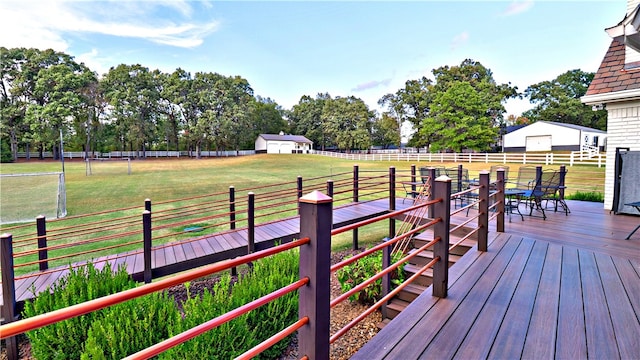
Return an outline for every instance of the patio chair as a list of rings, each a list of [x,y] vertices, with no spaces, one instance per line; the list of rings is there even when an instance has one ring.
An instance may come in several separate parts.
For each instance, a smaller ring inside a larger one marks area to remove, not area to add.
[[[559,188],[560,180],[560,176],[558,171],[544,171],[536,182],[535,186],[531,189],[525,191],[522,197],[525,201],[525,203],[529,208],[529,215],[533,217],[533,210],[541,211],[543,219],[546,219],[545,207],[542,206],[542,201],[547,200],[554,197]]]
[[[492,165],[490,168],[490,182],[495,182],[497,179],[497,173],[498,169],[504,169],[504,178],[505,182],[508,181],[509,177],[508,178],[509,172],[509,166],[501,165]],[[492,184],[492,188],[495,188],[494,184],[493,186]]]
[[[515,189],[524,190],[532,190],[536,183],[537,173],[536,167],[532,166],[523,166],[519,168],[517,178],[515,182],[511,182],[511,184],[515,184]]]

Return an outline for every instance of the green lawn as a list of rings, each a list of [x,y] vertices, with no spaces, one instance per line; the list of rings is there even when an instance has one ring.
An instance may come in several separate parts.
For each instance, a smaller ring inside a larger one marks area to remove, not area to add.
[[[247,190],[268,184],[288,183],[287,188],[294,189],[297,176],[307,179],[320,176],[332,176],[336,181],[336,188],[340,186],[338,180],[343,180],[341,190],[348,189],[354,161],[311,155],[258,155],[254,156],[212,159],[131,160],[132,174],[126,175],[126,162],[112,162],[99,165],[104,167],[90,176],[85,175],[85,163],[81,161],[65,161],[68,220],[60,222],[61,226],[74,228],[90,220],[71,218],[76,215],[135,206],[135,209],[92,217],[92,222],[116,218],[128,219],[136,231],[140,230],[140,221],[144,200],[148,198],[154,203],[213,193],[224,193],[217,197],[217,202],[226,199],[229,186],[235,186],[238,206],[246,206]],[[112,253],[141,248],[140,234],[133,235],[50,252],[49,257],[89,250],[130,241],[134,243],[124,248],[59,260],[57,265]],[[576,167],[569,168],[567,183],[570,193],[574,189],[585,191],[585,187],[601,188],[604,181],[604,168]],[[396,167],[399,180],[407,180],[411,163],[405,162],[363,162],[359,162],[360,178],[384,175],[392,165]],[[60,171],[60,163],[56,162],[33,160],[15,164],[2,164],[0,172],[4,174]],[[158,242],[162,242],[202,235],[207,232],[187,233],[182,232],[185,225],[154,231],[154,239],[164,237]],[[360,244],[371,244],[386,236],[386,223],[368,226],[360,231]],[[109,225],[104,231],[68,240],[62,235],[57,243],[75,242],[118,235],[130,228]],[[194,219],[194,224],[187,225],[210,226],[209,233],[229,226],[216,227],[216,223],[226,219],[197,221],[197,214],[167,221],[168,223]],[[492,164],[474,163],[463,163],[464,167],[469,169],[472,179],[481,170],[489,168]],[[350,233],[334,238],[334,248],[339,249],[348,247],[351,241]],[[15,239],[31,237],[26,232],[34,233],[36,227],[31,224],[28,228],[11,230]],[[191,201],[164,205],[166,209],[178,208],[195,203]],[[15,260],[19,263],[38,259],[34,254]],[[509,174],[512,178],[516,177],[518,165],[510,164]],[[13,253],[28,250],[33,246],[17,246]],[[316,187],[323,188],[326,179],[315,180]],[[457,165],[450,163],[434,163],[431,165],[451,167]],[[296,214],[292,211],[272,216],[270,218],[286,216]],[[346,193],[335,197],[344,201],[352,194]],[[154,219],[162,207],[154,205]],[[21,268],[17,273],[26,272],[33,267]],[[0,184],[2,193],[11,191]],[[47,231],[56,230],[53,222]],[[431,164],[421,163],[416,166],[427,166]],[[154,220],[154,228],[161,222]],[[52,245],[56,236],[50,236]]]

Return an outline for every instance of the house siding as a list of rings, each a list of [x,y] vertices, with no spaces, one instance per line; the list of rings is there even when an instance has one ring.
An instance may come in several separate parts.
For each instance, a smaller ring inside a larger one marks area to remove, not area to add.
[[[640,151],[640,101],[628,101],[630,102],[611,103],[607,104],[608,118],[608,139],[606,157],[605,192],[605,200],[604,205],[605,209],[611,210],[613,205],[614,180],[615,170],[615,154],[616,148],[622,147],[629,148],[633,151]]]

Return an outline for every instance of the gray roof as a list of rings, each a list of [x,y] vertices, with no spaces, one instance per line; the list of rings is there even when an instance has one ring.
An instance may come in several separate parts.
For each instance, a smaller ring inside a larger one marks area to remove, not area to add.
[[[597,129],[587,127],[573,124],[564,123],[549,121],[545,121],[541,120],[537,122],[539,122],[551,124],[565,127],[583,131],[597,133],[606,134],[606,131],[604,131]]]
[[[290,141],[298,143],[305,143],[312,144],[312,141],[301,135],[289,135],[267,134],[260,134],[259,136],[266,140],[281,141]]]

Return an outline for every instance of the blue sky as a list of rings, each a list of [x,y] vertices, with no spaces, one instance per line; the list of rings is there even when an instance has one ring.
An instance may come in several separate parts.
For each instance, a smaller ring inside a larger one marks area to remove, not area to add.
[[[492,70],[495,79],[501,83],[510,82],[522,91],[529,85],[551,79],[568,70],[579,69],[596,72],[611,40],[603,30],[621,21],[626,11],[626,0],[590,1],[414,1],[398,2],[360,1],[348,2],[256,1],[71,1],[0,0],[0,46],[50,48],[68,53],[100,74],[105,73],[112,65],[139,63],[150,68],[170,72],[180,67],[189,71],[217,72],[224,75],[240,75],[249,81],[256,95],[271,98],[287,109],[297,103],[301,96],[327,92],[333,96],[355,96],[361,98],[373,109],[379,110],[378,99],[403,87],[405,81],[423,76],[432,77],[431,70],[444,65],[459,65],[466,57],[476,60]],[[507,102],[508,113],[519,114],[532,106],[525,100]]]

